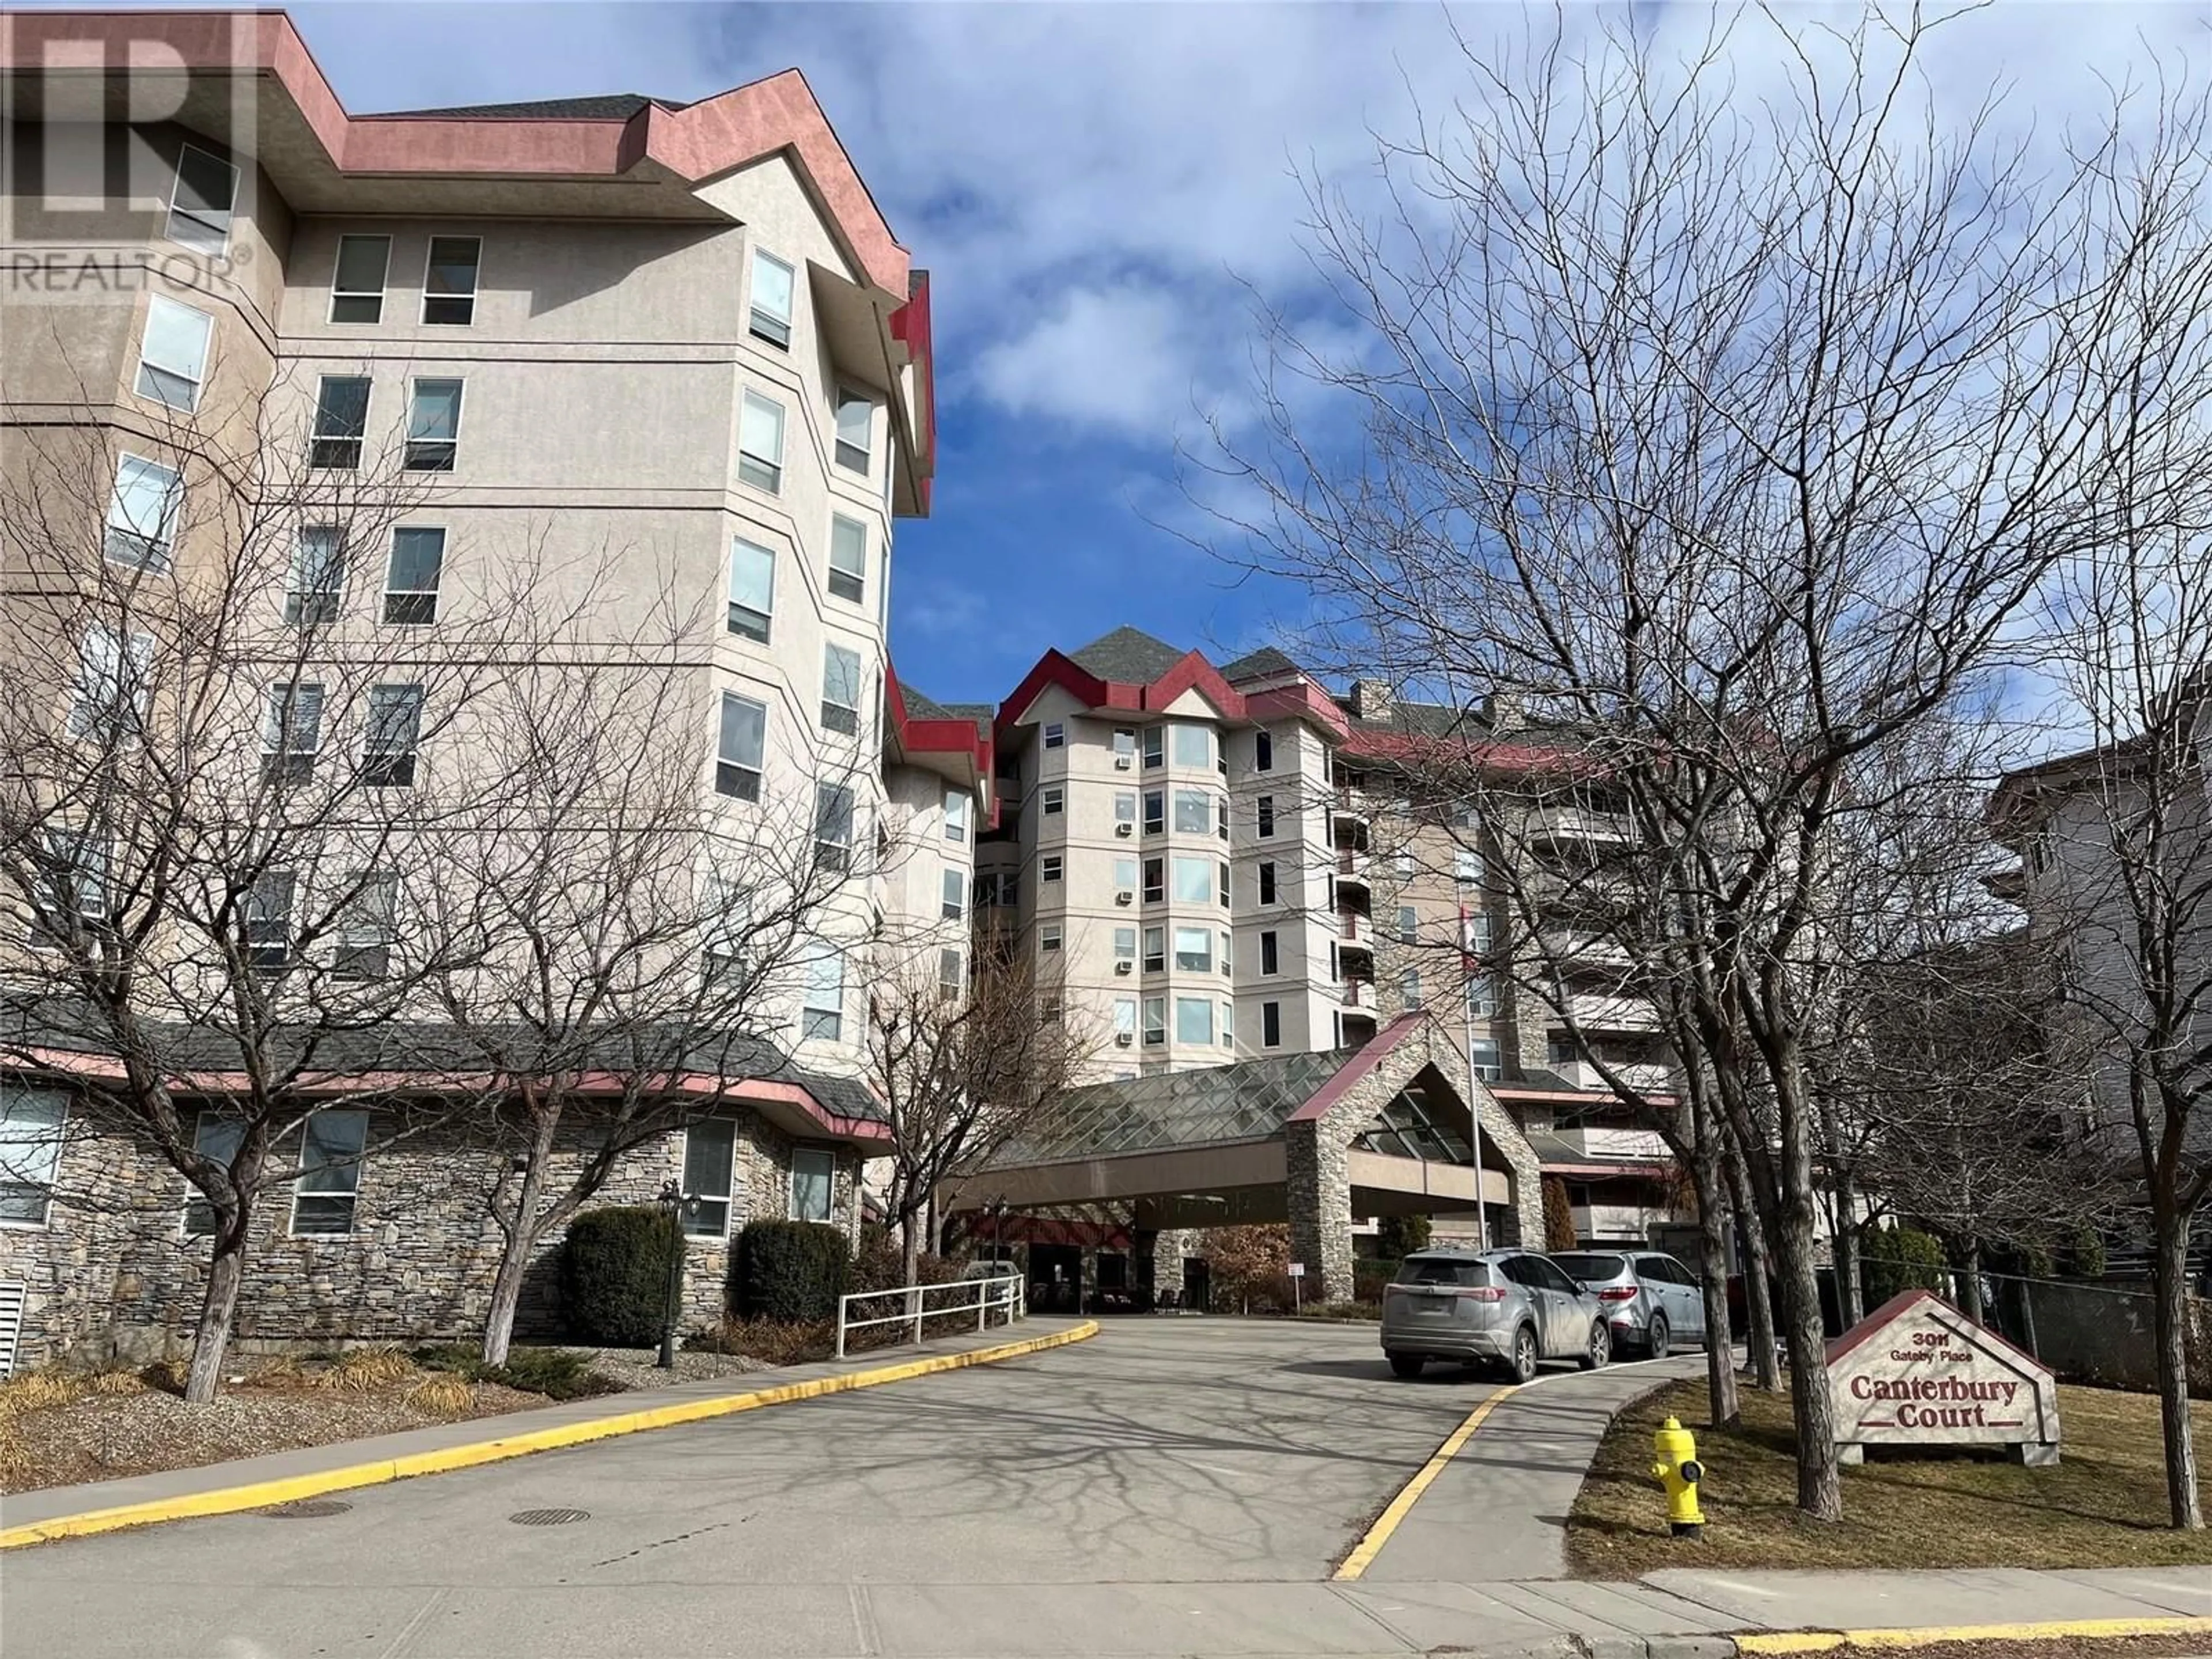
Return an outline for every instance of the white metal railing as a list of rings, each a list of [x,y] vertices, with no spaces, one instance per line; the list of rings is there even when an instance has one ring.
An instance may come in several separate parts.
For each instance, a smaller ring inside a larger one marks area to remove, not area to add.
[[[993,1310],[1000,1310],[1008,1324],[1026,1317],[1026,1281],[1018,1271],[983,1277],[846,1294],[839,1297],[835,1353],[839,1359],[846,1358],[848,1332],[888,1325],[911,1325],[914,1342],[923,1341],[925,1320],[974,1311],[978,1332],[988,1329]],[[885,1301],[901,1297],[907,1304],[897,1313],[882,1316],[854,1317],[854,1304]],[[965,1292],[966,1299],[931,1304],[931,1297]]]

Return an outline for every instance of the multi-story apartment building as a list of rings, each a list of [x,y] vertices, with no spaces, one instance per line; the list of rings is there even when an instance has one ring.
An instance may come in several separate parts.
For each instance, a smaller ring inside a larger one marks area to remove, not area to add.
[[[1532,726],[1503,700],[1474,712],[1399,699],[1374,682],[1334,695],[1280,651],[1267,647],[1220,665],[1126,627],[1072,652],[1047,653],[997,711],[1000,820],[976,849],[978,939],[1056,964],[1068,1004],[1111,1035],[1092,1066],[1101,1080],[1204,1067],[1272,1054],[1360,1048],[1398,1012],[1428,1006],[1465,1029],[1473,1069],[1520,1118],[1547,1172],[1562,1181],[1582,1238],[1640,1240],[1676,1212],[1662,1139],[1626,1121],[1589,1061],[1591,1048],[1657,1087],[1668,1073],[1652,1009],[1620,990],[1618,972],[1595,950],[1568,957],[1588,969],[1540,986],[1516,967],[1513,927],[1492,876],[1498,862],[1620,833],[1587,791],[1570,807],[1533,795],[1516,805],[1509,780],[1572,750],[1572,732]],[[1480,750],[1494,778],[1479,816],[1468,802],[1432,800],[1434,760]],[[1571,997],[1582,1043],[1559,1012]]]
[[[12,501],[54,501],[58,433],[99,486],[82,514],[90,568],[189,587],[236,569],[241,537],[287,542],[252,626],[323,628],[335,667],[296,651],[240,718],[245,744],[269,721],[261,777],[336,749],[347,653],[380,665],[363,738],[394,779],[465,772],[470,726],[440,726],[433,688],[392,683],[453,640],[495,637],[547,685],[651,646],[663,724],[695,724],[703,875],[742,887],[750,852],[794,833],[842,872],[811,920],[806,963],[767,1022],[784,1057],[778,1084],[732,1095],[726,1126],[639,1152],[611,1193],[652,1192],[668,1174],[707,1201],[695,1231],[714,1246],[748,1215],[805,1214],[856,1226],[858,1160],[882,1138],[860,1071],[866,975],[894,945],[963,977],[973,844],[992,817],[991,732],[898,685],[886,637],[895,523],[928,512],[935,448],[929,294],[795,70],[687,106],[631,96],[365,116],[347,112],[281,13],[13,15],[0,33],[8,124],[8,289],[0,300],[0,474]],[[150,1223],[52,1204],[79,1145],[65,1134],[15,1160],[0,1219],[0,1281],[27,1285],[27,1347],[71,1340],[109,1288],[87,1261],[149,1285],[123,1317],[173,1323],[178,1285],[141,1257],[177,1255],[177,1208]],[[484,1228],[421,1147],[353,1163],[346,1224],[310,1239],[276,1209],[267,1249],[300,1261],[259,1326],[279,1335],[320,1319],[307,1286],[404,1218],[422,1290],[384,1315],[463,1319],[480,1285]],[[0,556],[0,672],[43,690],[56,718],[177,646],[157,619],[126,639],[52,629],[15,526]],[[5,1120],[14,1142],[67,1121],[67,1080],[15,1077]],[[283,907],[257,893],[257,950],[282,952],[295,909],[289,873]],[[720,1269],[701,1251],[695,1301],[712,1304]],[[507,607],[530,608],[538,629],[497,633]],[[131,1179],[173,1183],[139,1156]]]

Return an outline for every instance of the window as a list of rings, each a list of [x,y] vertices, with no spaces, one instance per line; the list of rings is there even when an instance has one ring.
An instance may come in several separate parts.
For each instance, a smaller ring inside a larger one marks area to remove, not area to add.
[[[103,546],[106,559],[128,567],[158,572],[168,568],[181,499],[181,477],[177,471],[137,456],[120,455],[106,522]]]
[[[1211,971],[1212,933],[1207,928],[1176,927],[1174,931],[1175,966],[1178,971]]]
[[[185,412],[196,409],[201,394],[213,321],[209,314],[159,295],[149,298],[135,385],[137,394]]]
[[[1397,914],[1397,933],[1401,943],[1413,945],[1418,943],[1418,918],[1415,908],[1409,906],[1400,906]]]
[[[975,878],[973,887],[974,902],[977,906],[995,907],[999,902],[1000,884],[998,875],[989,872],[979,872]]]
[[[1262,975],[1273,975],[1279,972],[1279,946],[1277,932],[1268,929],[1259,935],[1260,957],[1260,971]]]
[[[1476,1037],[1470,1041],[1470,1062],[1474,1075],[1482,1080],[1494,1082],[1501,1079],[1503,1075],[1498,1040],[1490,1037]]]
[[[0,1085],[0,1226],[44,1227],[48,1219],[66,1117],[66,1099],[61,1093]]]
[[[730,1214],[735,1146],[735,1123],[727,1119],[705,1119],[685,1127],[681,1194],[684,1200],[682,1225],[686,1236],[714,1239],[726,1237]]]
[[[1064,939],[1063,925],[1058,922],[1041,923],[1040,931],[1040,950],[1048,952],[1056,952],[1062,950]]]
[[[348,234],[339,237],[333,275],[329,320],[334,324],[380,324],[388,274],[391,239],[386,235]]]
[[[835,459],[837,465],[864,477],[870,471],[872,428],[875,404],[871,399],[858,393],[840,387],[836,394],[835,411]]]
[[[1207,998],[1179,998],[1176,999],[1176,1039],[1178,1043],[1210,1044],[1215,1038],[1214,1003]]]
[[[285,623],[304,628],[326,625],[337,620],[343,596],[345,558],[340,528],[332,526],[307,526],[298,530],[283,613]]]
[[[791,1219],[828,1224],[832,1218],[836,1170],[835,1153],[824,1148],[794,1147],[792,1157]]]
[[[1143,1024],[1142,1041],[1145,1046],[1164,1045],[1166,1040],[1165,999],[1158,997],[1149,997],[1142,1000]]]
[[[854,805],[854,791],[848,786],[817,782],[814,835],[816,857],[821,868],[842,873],[851,869]],[[964,884],[957,872],[951,872],[956,902]]]
[[[1403,971],[1401,977],[1401,994],[1404,1007],[1408,1011],[1419,1009],[1423,1006],[1422,977],[1417,969],[1408,969]]]
[[[1262,861],[1257,867],[1258,902],[1262,904],[1271,904],[1277,902],[1276,866],[1271,861]]]
[[[1178,789],[1174,793],[1175,828],[1177,832],[1202,835],[1207,831],[1211,817],[1208,795],[1201,791]]]
[[[1019,901],[1020,878],[1018,872],[1007,872],[1002,878],[1000,886],[1000,904],[1009,907],[1018,906]]]
[[[1065,726],[1063,722],[1047,722],[1042,728],[1042,745],[1045,750],[1056,750],[1065,747]]]
[[[1218,863],[1217,902],[1223,908],[1229,908],[1231,902],[1231,866],[1225,860]]]
[[[421,319],[425,325],[465,325],[471,324],[478,286],[481,241],[477,237],[434,236],[429,239]]]
[[[1165,863],[1163,858],[1155,855],[1142,860],[1143,878],[1143,900],[1147,905],[1164,902],[1166,895],[1165,882]]]
[[[1146,728],[1143,734],[1144,766],[1147,770],[1164,764],[1164,729],[1158,726]]]
[[[235,1119],[221,1118],[203,1111],[195,1122],[193,1146],[198,1155],[227,1170],[235,1159],[243,1139],[245,1125]],[[187,1195],[183,1226],[187,1237],[209,1236],[216,1231],[213,1206],[195,1188]]]
[[[1046,816],[1060,815],[1064,812],[1065,792],[1061,785],[1045,786],[1041,792],[1042,813]]]
[[[301,784],[311,780],[319,750],[324,690],[319,683],[295,683],[276,685],[270,689],[265,719],[262,773],[264,781],[278,784]]]
[[[1261,1003],[1261,1047],[1270,1048],[1281,1046],[1280,1003],[1271,1000]]]
[[[356,1199],[368,1129],[367,1112],[325,1109],[307,1116],[303,1130],[300,1174],[295,1183],[291,1231],[295,1235],[341,1236],[353,1231]]]
[[[1133,728],[1115,728],[1112,737],[1112,746],[1116,769],[1129,769],[1133,765],[1137,743],[1137,734]]]
[[[1499,1003],[1496,983],[1489,975],[1476,975],[1468,979],[1466,986],[1467,1010],[1471,1016],[1491,1016],[1498,1013]]]
[[[1136,957],[1137,929],[1133,927],[1117,927],[1113,931],[1113,954],[1117,962],[1133,962]]]
[[[227,161],[186,143],[180,149],[165,234],[167,240],[207,254],[220,255],[227,251],[230,236],[240,170]]]
[[[1234,1048],[1234,1004],[1224,1001],[1219,1005],[1219,1017],[1220,1041],[1223,1047]]]
[[[824,648],[820,724],[825,732],[854,736],[859,731],[861,673],[860,658],[856,651],[830,642]]]
[[[767,709],[763,704],[725,691],[721,698],[715,784],[718,793],[748,801],[759,801]]]
[[[794,289],[794,267],[759,248],[753,249],[751,265],[751,293],[749,325],[751,335],[781,349],[787,349],[791,338]]]
[[[1224,794],[1216,798],[1216,833],[1218,839],[1227,841],[1230,834],[1230,808],[1227,796]]]
[[[87,629],[81,645],[79,669],[69,718],[70,734],[112,742],[134,733],[149,712],[149,679],[155,646],[153,635],[137,633],[126,636],[96,624]]]
[[[1274,798],[1271,795],[1260,795],[1256,800],[1256,834],[1261,838],[1272,838],[1275,833]]]
[[[965,988],[964,959],[961,951],[955,948],[942,948],[939,952],[939,985],[941,996],[948,1000],[958,998]]]
[[[360,875],[355,894],[337,919],[332,967],[333,975],[342,979],[377,981],[389,976],[392,949],[397,935],[398,878],[396,872],[371,871]]]
[[[785,431],[785,410],[780,404],[747,389],[743,397],[740,418],[738,473],[742,482],[770,494],[780,493],[782,471]]]
[[[1259,772],[1268,772],[1273,769],[1273,752],[1272,733],[1263,729],[1255,732],[1254,747],[1254,769]]]
[[[1582,1049],[1571,1036],[1555,1033],[1548,1038],[1547,1064],[1553,1068],[1578,1063],[1583,1058]]]
[[[461,422],[464,383],[459,379],[417,379],[412,384],[403,465],[407,471],[452,471],[456,464],[459,431]]]
[[[1395,854],[1393,862],[1395,876],[1401,880],[1412,878],[1415,872],[1415,856],[1412,848],[1407,848],[1400,850]]]
[[[1165,971],[1165,930],[1161,926],[1146,927],[1144,931],[1144,950],[1143,971],[1147,974]]]
[[[940,914],[943,920],[961,921],[964,915],[962,900],[963,879],[959,869],[948,867],[942,872],[940,885],[941,899]]]
[[[1212,763],[1212,734],[1206,727],[1192,724],[1177,724],[1172,727],[1172,744],[1174,764],[1203,769]]]
[[[270,871],[258,875],[244,896],[240,908],[244,950],[250,966],[263,970],[282,969],[290,960],[291,917],[295,885],[295,873],[288,871]]]
[[[802,1008],[801,1035],[804,1039],[838,1040],[842,1033],[843,993],[843,958],[835,945],[825,940],[814,941],[804,957],[805,988]]]
[[[1115,999],[1113,1006],[1113,1029],[1117,1046],[1130,1046],[1134,1042],[1137,1028],[1137,1004],[1135,999]]]
[[[770,641],[774,604],[775,563],[774,550],[739,538],[732,539],[728,592],[726,631],[765,644]]]
[[[1040,860],[1040,880],[1046,883],[1059,883],[1063,879],[1064,862],[1063,854],[1049,854],[1042,856]]]
[[[446,535],[444,528],[406,527],[395,530],[386,585],[383,618],[386,623],[414,625],[435,622]]]
[[[1487,915],[1480,913],[1462,917],[1462,949],[1468,954],[1479,958],[1487,955],[1492,947],[1492,920]]]
[[[1213,897],[1214,861],[1208,858],[1178,855],[1173,858],[1173,896],[1178,902],[1205,903]]]
[[[370,688],[362,781],[368,787],[411,787],[415,781],[425,689],[419,685],[381,684]]]
[[[969,817],[970,798],[964,791],[947,790],[943,797],[944,836],[946,841],[963,844],[968,838]]]
[[[1233,975],[1231,955],[1232,950],[1232,935],[1224,930],[1218,934],[1219,949],[1218,957],[1221,970],[1224,976]]]
[[[1485,873],[1484,861],[1480,851],[1460,846],[1455,851],[1455,879],[1461,885],[1479,885],[1483,883]]]
[[[81,830],[49,828],[44,835],[46,854],[34,894],[30,939],[34,946],[58,947],[66,944],[82,927],[107,920],[106,895],[109,850],[106,840]]]
[[[1155,789],[1144,792],[1144,834],[1148,836],[1165,832],[1165,792]]]
[[[1115,792],[1113,798],[1113,813],[1115,822],[1118,824],[1134,825],[1137,815],[1137,794],[1133,792]]]
[[[858,604],[864,601],[867,559],[867,534],[864,523],[840,515],[832,518],[828,579],[829,590],[833,596]]]
[[[309,449],[309,467],[317,469],[354,471],[361,465],[372,383],[367,376],[326,376],[320,377]]]

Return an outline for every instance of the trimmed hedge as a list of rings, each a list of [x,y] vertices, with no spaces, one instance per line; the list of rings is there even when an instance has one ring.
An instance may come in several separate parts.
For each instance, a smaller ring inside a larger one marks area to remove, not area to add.
[[[659,1342],[664,1328],[672,1253],[681,1243],[668,1212],[657,1206],[611,1206],[579,1214],[568,1225],[562,1258],[563,1310],[567,1324],[574,1339],[597,1346],[644,1347]]]
[[[732,1256],[731,1301],[741,1318],[798,1324],[835,1319],[838,1297],[848,1290],[853,1258],[850,1240],[842,1230],[828,1224],[761,1219],[749,1224],[740,1232]]]

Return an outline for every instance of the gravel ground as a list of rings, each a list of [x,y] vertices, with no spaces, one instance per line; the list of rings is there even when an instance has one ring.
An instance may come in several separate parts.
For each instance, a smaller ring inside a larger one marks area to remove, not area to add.
[[[411,1404],[398,1390],[352,1394],[331,1389],[231,1388],[206,1407],[190,1407],[175,1395],[156,1390],[95,1397],[21,1414],[17,1423],[27,1455],[24,1466],[0,1478],[0,1491],[24,1491],[158,1472],[542,1407],[545,1398],[493,1384],[476,1384],[471,1410],[450,1415],[427,1412]]]
[[[667,1387],[672,1380],[669,1373],[657,1368],[658,1350],[651,1348],[580,1348],[573,1351],[591,1355],[593,1370],[628,1389]],[[679,1349],[675,1355],[674,1381],[686,1382],[772,1370],[765,1361],[749,1356],[721,1354]]]

